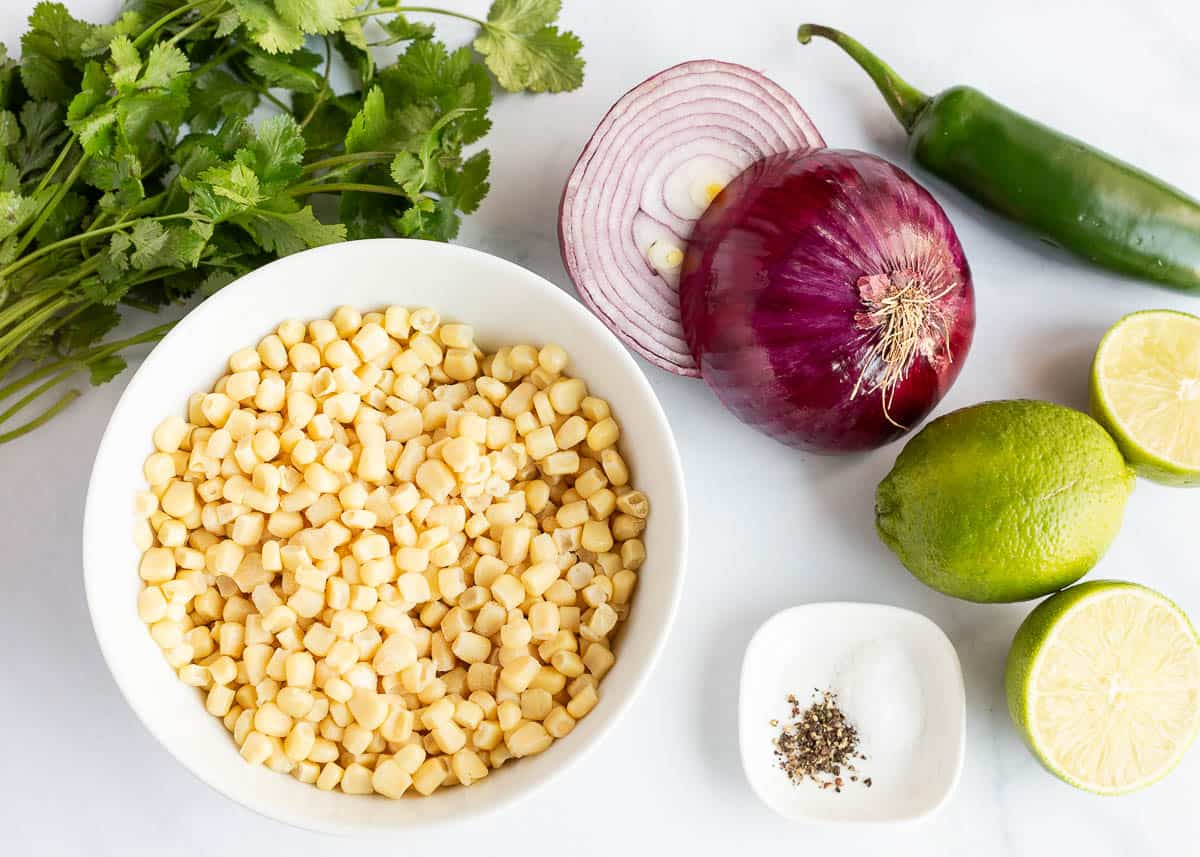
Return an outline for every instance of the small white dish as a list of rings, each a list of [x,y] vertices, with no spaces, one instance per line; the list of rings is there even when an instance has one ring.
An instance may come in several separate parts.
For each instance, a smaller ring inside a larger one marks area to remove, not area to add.
[[[680,598],[686,560],[686,500],[680,461],[666,417],[642,371],[619,341],[581,304],[540,276],[502,259],[463,247],[417,240],[379,239],[336,244],[288,256],[244,276],[195,308],[157,345],[128,384],[101,440],[89,486],[83,532],[84,581],[88,604],[102,654],[130,706],[160,743],[198,778],[226,796],[262,814],[301,827],[338,834],[381,835],[451,826],[521,800],[589,753],[628,710],[663,648]],[[654,505],[644,537],[648,553],[627,622],[617,641],[617,661],[600,686],[600,703],[571,733],[542,754],[506,766],[470,788],[445,789],[428,799],[397,799],[324,792],[288,776],[246,764],[220,721],[205,712],[202,695],[178,680],[137,615],[136,598],[141,586],[134,540],[134,494],[144,488],[143,461],[152,450],[152,430],[167,414],[183,414],[190,392],[210,389],[234,350],[256,343],[286,318],[325,318],[341,303],[371,310],[391,304],[436,307],[444,318],[471,323],[485,349],[505,344],[559,342],[569,350],[570,370],[610,402],[622,428],[622,447],[638,484]]]
[[[934,622],[915,612],[887,605],[859,603],[816,603],[789,608],[773,616],[756,631],[747,648],[740,679],[739,738],[743,768],[753,790],[768,807],[788,819],[829,823],[892,823],[916,820],[934,813],[955,789],[962,768],[965,736],[965,693],[960,663],[950,640]],[[792,721],[787,696],[794,694],[802,711],[815,699],[814,691],[836,691],[839,707],[859,732],[860,752],[868,758],[855,762],[857,782],[845,770],[840,794],[809,781],[794,785],[777,763],[774,742],[784,725]],[[871,778],[869,789],[861,780]]]

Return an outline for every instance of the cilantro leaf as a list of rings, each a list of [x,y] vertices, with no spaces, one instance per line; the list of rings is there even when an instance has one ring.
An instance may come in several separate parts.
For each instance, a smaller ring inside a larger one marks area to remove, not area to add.
[[[313,70],[322,63],[322,59],[318,54],[305,50],[299,50],[285,55],[256,52],[252,53],[247,60],[247,65],[265,80],[269,86],[286,88],[296,92],[312,93],[318,91],[324,82],[322,76]]]
[[[145,198],[144,187],[141,180],[142,168],[139,159],[131,152],[123,151],[110,156],[93,157],[88,163],[84,173],[84,180],[93,187],[105,192],[100,201],[101,207],[106,210],[121,209],[136,204]]]
[[[384,237],[389,234],[391,220],[407,208],[408,202],[401,197],[351,191],[340,194],[337,212],[338,220],[346,226],[348,238],[354,240],[368,238]],[[364,172],[362,178],[386,181],[386,175],[379,176],[382,170]]]
[[[346,240],[346,227],[341,224],[326,225],[320,222],[313,213],[311,205],[304,208],[292,211],[276,211],[264,208],[256,209],[250,213],[238,216],[234,221],[246,231],[264,249],[281,257],[305,249]]]
[[[82,61],[84,57],[84,46],[92,32],[96,29],[94,25],[74,18],[64,4],[57,2],[38,2],[28,18],[29,29],[22,38],[22,47],[26,50],[32,48],[55,59]]]
[[[94,29],[93,25],[73,18],[62,3],[40,2],[29,15],[29,28],[22,36],[21,78],[26,90],[37,99],[64,103],[71,98],[78,86],[84,56],[84,46]]]
[[[116,191],[128,181],[140,176],[140,165],[136,157],[127,152],[109,157],[90,159],[84,173],[85,180],[95,188],[105,191]]]
[[[47,219],[37,233],[36,240],[40,246],[55,242],[70,235],[78,229],[84,215],[90,209],[90,202],[84,195],[74,192],[67,192],[51,210]]]
[[[20,121],[24,134],[11,151],[23,177],[28,177],[50,165],[56,156],[60,145],[69,135],[69,130],[65,128],[60,105],[42,101],[27,101],[21,108]]]
[[[251,168],[244,164],[235,162],[211,167],[203,170],[196,181],[186,181],[185,187],[190,191],[193,210],[216,224],[250,209],[264,200],[258,177]]]
[[[276,0],[275,4],[280,17],[289,24],[304,33],[327,34],[338,31],[341,27],[341,20],[355,13],[356,0]]]
[[[21,110],[20,119],[25,135],[24,142],[32,146],[48,146],[52,137],[63,130],[60,105],[42,101],[29,101],[24,104]]]
[[[291,53],[301,48],[304,43],[304,34],[301,30],[284,20],[266,0],[230,0],[247,32],[258,46],[269,53]]]
[[[375,44],[380,47],[394,44],[404,41],[421,40],[428,40],[432,38],[434,33],[434,27],[429,24],[409,21],[403,14],[398,14],[392,18],[382,22],[383,29],[389,34],[389,38]]]
[[[142,270],[146,269],[149,263],[163,248],[167,241],[167,229],[161,224],[154,220],[144,218],[134,222],[131,235],[134,251],[130,258],[130,263],[135,269]]]
[[[109,78],[98,62],[90,62],[86,65],[81,89],[70,101],[67,112],[67,125],[80,134],[81,140],[87,149],[88,140],[83,139],[83,128],[90,127],[84,121],[95,114],[106,112],[115,116],[111,109],[106,107],[108,100]],[[88,136],[94,135],[94,130]]]
[[[19,123],[15,115],[7,110],[0,110],[0,147],[8,147],[18,142],[21,132]]]
[[[356,19],[350,18],[343,21],[341,25],[340,32],[343,41],[352,47],[364,52],[368,52],[370,46],[366,39],[363,21]]]
[[[509,91],[560,92],[576,89],[582,84],[584,62],[578,55],[583,43],[571,32],[561,32],[555,27],[549,26],[528,34],[519,34],[493,26],[485,26],[484,31],[473,43],[476,50],[485,56],[487,65],[502,86]]]
[[[112,128],[118,119],[116,108],[106,107],[100,111],[69,122],[69,126],[76,134],[85,152],[90,155],[102,154],[112,150],[113,142]]]
[[[424,184],[424,168],[417,156],[410,152],[402,151],[397,154],[391,164],[390,173],[393,180],[410,196],[414,196],[420,192]]]
[[[154,220],[143,219],[136,222],[131,237],[135,249],[130,258],[131,266],[137,270],[151,270],[162,267],[192,267],[196,265],[213,231],[212,224],[194,223],[189,226],[173,224],[166,227]]]
[[[130,10],[123,13],[117,20],[110,24],[93,26],[91,31],[82,43],[81,50],[82,55],[86,57],[96,57],[102,55],[108,50],[113,39],[119,36],[136,36],[142,31],[143,27],[142,17],[138,12]]]
[[[466,144],[482,137],[491,125],[485,114],[492,101],[491,82],[484,67],[473,60],[471,53],[465,48],[449,53],[441,43],[425,41],[413,43],[394,63],[380,74],[379,78],[389,104],[403,104],[401,117],[413,140],[421,140],[440,114],[459,108],[471,108],[473,112],[459,115],[446,137]]]
[[[293,116],[302,117],[311,117],[302,131],[306,141],[306,157],[312,158],[315,153],[342,146],[350,125],[360,106],[360,98],[354,94],[345,94],[333,97],[326,97],[316,108],[313,113],[314,96],[297,92],[292,99]]]
[[[390,87],[403,92],[407,97],[430,98],[436,99],[455,90],[471,60],[469,51],[463,49],[450,54],[442,43],[430,40],[420,40],[409,46],[383,74],[390,82]]]
[[[132,240],[123,232],[116,232],[109,238],[109,245],[98,272],[102,281],[108,283],[114,282],[124,273],[130,269],[129,251],[132,246]],[[89,296],[95,303],[106,303],[106,291],[100,291]]]
[[[214,294],[222,288],[237,279],[237,276],[231,272],[222,270],[218,270],[209,274],[200,285],[200,293],[206,297]]]
[[[6,190],[15,192],[19,190],[20,184],[20,178],[19,169],[10,161],[0,156],[0,190]],[[0,264],[6,264],[2,259],[2,254],[0,254]]]
[[[382,89],[375,87],[366,96],[361,109],[352,121],[345,138],[345,148],[348,153],[367,151],[385,148],[388,134],[388,121],[386,100]]]
[[[130,39],[125,36],[119,36],[110,42],[110,56],[112,64],[111,81],[118,91],[127,91],[131,90],[141,70],[142,64],[140,55]]]
[[[98,386],[108,382],[121,373],[128,365],[124,358],[117,354],[109,354],[90,359],[86,364],[89,371],[89,381],[94,386]]]
[[[260,97],[256,91],[221,69],[210,69],[199,75],[192,86],[187,119],[193,132],[205,132],[213,130],[232,117],[242,119],[248,117],[258,105]]]
[[[19,64],[9,56],[5,45],[0,42],[0,104],[10,108],[15,108],[16,87],[13,85],[19,80]]]
[[[460,170],[448,174],[446,192],[453,197],[458,209],[464,214],[470,214],[476,210],[490,189],[488,178],[490,166],[490,154],[485,150],[477,153],[465,161]]]
[[[240,207],[252,207],[263,200],[258,177],[253,171],[238,162],[227,169],[215,168],[208,171],[201,177],[213,182],[212,189],[215,196],[229,201]]]
[[[178,47],[168,43],[157,43],[150,51],[146,61],[144,70],[138,81],[138,88],[144,90],[157,88],[175,90],[186,88],[190,62],[188,58]]]
[[[496,0],[489,11],[488,22],[494,26],[514,32],[525,33],[532,32],[553,23],[561,10],[561,0]]]
[[[126,143],[132,146],[146,146],[155,142],[172,143],[176,136],[175,131],[186,116],[188,102],[186,94],[159,90],[149,92],[143,91],[123,97],[117,101],[116,111],[119,121],[119,128]]]
[[[406,237],[421,237],[429,240],[448,241],[457,236],[460,224],[460,219],[455,211],[453,202],[446,198],[434,200],[424,196],[421,204],[415,204],[393,221],[393,227],[399,235]]]
[[[70,98],[77,88],[79,76],[77,71],[36,52],[25,51],[21,62],[20,71],[21,80],[24,87],[34,98],[48,102],[61,102]]]
[[[217,19],[218,23],[214,34],[214,38],[221,39],[231,35],[241,26],[242,22],[236,9],[229,9],[222,13]]]
[[[245,150],[255,172],[264,184],[289,182],[300,175],[305,147],[305,141],[295,120],[287,114],[280,114],[266,119],[258,128],[255,141]]]
[[[40,207],[39,201],[12,191],[2,191],[0,195],[0,241],[19,230],[30,221]]]
[[[67,324],[60,335],[61,342],[65,350],[72,351],[86,347],[97,341],[117,326],[121,317],[115,308],[101,305],[93,307]]]

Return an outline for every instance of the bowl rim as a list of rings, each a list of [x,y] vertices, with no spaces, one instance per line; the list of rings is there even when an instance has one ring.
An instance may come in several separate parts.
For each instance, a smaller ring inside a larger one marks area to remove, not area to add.
[[[127,705],[146,729],[177,763],[210,789],[264,817],[301,829],[344,836],[378,838],[432,830],[488,816],[539,793],[568,769],[584,761],[623,719],[643,690],[661,658],[679,610],[687,567],[688,527],[687,496],[682,464],[673,432],[657,395],[632,355],[591,312],[543,276],[507,259],[462,245],[406,238],[376,238],[354,240],[313,248],[283,257],[241,276],[187,312],[136,368],[106,423],[88,477],[81,542],[84,594],[91,623],[103,660]],[[119,645],[108,629],[110,621],[98,610],[96,593],[102,573],[90,547],[99,539],[101,490],[96,477],[102,462],[120,442],[113,433],[116,422],[143,394],[147,367],[153,363],[162,345],[194,335],[192,330],[205,327],[244,292],[274,278],[284,282],[289,271],[302,266],[315,255],[367,254],[382,245],[405,245],[411,252],[437,254],[447,259],[467,257],[524,278],[556,311],[574,315],[609,345],[623,382],[634,385],[649,404],[649,420],[662,436],[668,454],[666,464],[680,541],[664,564],[664,572],[674,570],[665,609],[652,633],[649,651],[643,657],[624,697],[615,700],[598,730],[538,780],[525,787],[503,792],[486,804],[470,807],[448,818],[416,821],[407,826],[388,828],[360,822],[316,821],[273,800],[236,797],[174,753],[171,742],[139,701],[140,693],[127,679],[120,665]]]
[[[911,825],[930,818],[944,806],[957,790],[964,769],[966,737],[966,696],[964,674],[956,647],[941,626],[923,613],[891,603],[841,600],[795,604],[773,613],[756,628],[746,645],[739,674],[738,701],[738,746],[742,772],[751,790],[763,805],[780,817],[790,822],[844,827],[849,826],[878,827]],[[745,725],[748,719],[747,676],[753,668],[750,664],[751,657],[762,645],[760,641],[775,625],[793,621],[796,616],[817,611],[846,609],[868,613],[900,615],[913,619],[927,628],[940,647],[949,653],[953,668],[955,708],[959,725],[958,740],[954,748],[954,769],[942,794],[928,806],[912,814],[890,818],[867,818],[854,821],[800,811],[789,814],[760,790],[756,777],[752,774],[750,756],[753,751],[747,744],[748,737]]]

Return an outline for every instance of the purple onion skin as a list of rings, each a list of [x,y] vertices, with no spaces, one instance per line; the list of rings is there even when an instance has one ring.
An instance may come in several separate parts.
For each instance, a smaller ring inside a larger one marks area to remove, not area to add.
[[[697,224],[686,253],[680,284],[683,329],[702,376],[736,417],[792,447],[826,453],[869,450],[902,436],[930,412],[956,379],[972,340],[975,313],[970,271],[957,237],[942,207],[906,173],[878,157],[850,150],[819,150],[810,154],[774,154],[747,168],[724,189]],[[864,278],[892,275],[898,270],[916,271],[933,302],[922,345],[890,392],[886,408],[884,389],[871,389],[886,366],[871,349],[880,340],[863,294]]]

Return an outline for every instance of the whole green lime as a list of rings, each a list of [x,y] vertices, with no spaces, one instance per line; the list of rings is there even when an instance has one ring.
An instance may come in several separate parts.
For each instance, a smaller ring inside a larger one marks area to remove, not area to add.
[[[1012,602],[1039,597],[1071,584],[1092,568],[1117,534],[1134,477],[1113,440],[1097,422],[1079,411],[1045,402],[1018,400],[985,403],[959,410],[932,421],[909,441],[876,491],[876,525],[881,538],[918,580],[945,594],[975,602]]]

